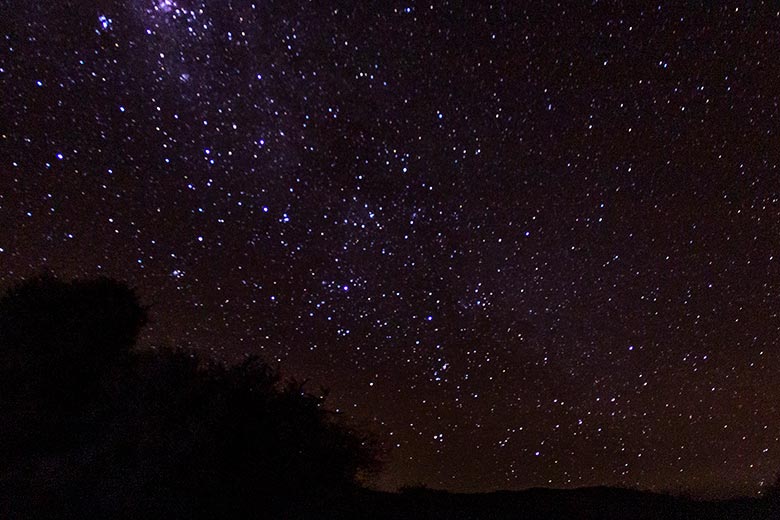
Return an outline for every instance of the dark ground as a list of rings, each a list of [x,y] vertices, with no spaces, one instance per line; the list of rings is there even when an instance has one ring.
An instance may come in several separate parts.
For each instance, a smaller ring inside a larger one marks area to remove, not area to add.
[[[647,492],[602,487],[571,490],[536,489],[518,492],[497,492],[481,494],[456,494],[431,490],[415,490],[398,494],[377,492],[365,492],[361,497],[355,517],[382,519],[449,519],[453,520],[554,519],[621,519],[641,520],[670,519],[760,519],[780,518],[780,508],[768,499],[743,498],[719,501],[700,501]]]

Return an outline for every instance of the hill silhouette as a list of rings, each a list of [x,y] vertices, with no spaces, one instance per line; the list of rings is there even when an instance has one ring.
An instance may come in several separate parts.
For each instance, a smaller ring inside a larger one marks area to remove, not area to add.
[[[66,282],[45,275],[16,285],[0,298],[0,514],[4,518],[245,518],[499,519],[522,518],[545,519],[778,518],[776,491],[767,498],[704,502],[632,490],[605,488],[566,490],[541,489],[468,495],[411,487],[398,494],[361,488],[360,475],[378,470],[380,459],[379,443],[347,425],[325,407],[324,397],[308,393],[300,382],[283,379],[278,371],[254,357],[231,367],[181,350],[139,351],[133,347],[148,315],[135,293],[123,283],[107,279]]]

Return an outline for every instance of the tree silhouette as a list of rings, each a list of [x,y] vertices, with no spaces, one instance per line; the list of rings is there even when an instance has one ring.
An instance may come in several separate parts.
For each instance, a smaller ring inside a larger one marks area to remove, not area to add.
[[[85,433],[79,426],[92,402],[99,397],[106,378],[111,376],[117,367],[128,362],[131,348],[141,327],[146,323],[146,313],[131,290],[124,285],[106,278],[65,283],[48,276],[42,276],[14,287],[0,299],[0,402],[7,427],[0,448],[3,462],[18,457],[28,457],[31,453],[60,449],[80,440]]]
[[[146,321],[146,312],[133,291],[123,284],[105,279],[65,283],[48,276],[27,281],[11,289],[0,301],[0,447],[0,514],[7,516],[214,517],[310,514],[317,510],[320,517],[341,509],[358,487],[358,473],[377,468],[377,445],[372,439],[348,427],[324,407],[324,398],[307,393],[301,383],[283,381],[278,371],[254,358],[230,367],[180,350],[134,352],[135,339]]]

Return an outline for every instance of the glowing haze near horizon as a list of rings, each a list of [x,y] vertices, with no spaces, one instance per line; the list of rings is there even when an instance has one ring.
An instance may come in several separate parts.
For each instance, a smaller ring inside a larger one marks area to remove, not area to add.
[[[351,420],[381,434],[389,448],[389,463],[374,485],[387,488],[420,483],[457,491],[610,485],[714,494],[757,493],[780,467],[780,240],[778,13],[758,4],[751,9],[605,2],[574,8],[447,3],[346,4],[242,1],[11,2],[0,8],[0,287],[48,269],[63,278],[105,275],[128,281],[150,306],[153,319],[142,345],[183,345],[230,360],[257,353],[290,374],[330,388],[329,403]]]

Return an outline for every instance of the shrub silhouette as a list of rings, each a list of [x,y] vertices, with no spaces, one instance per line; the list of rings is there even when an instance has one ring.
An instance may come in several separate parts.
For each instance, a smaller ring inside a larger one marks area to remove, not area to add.
[[[359,472],[376,469],[378,459],[375,441],[345,425],[324,408],[324,398],[306,393],[301,383],[283,381],[278,371],[253,358],[232,367],[207,361],[181,350],[134,352],[135,338],[146,321],[146,312],[133,291],[121,283],[105,279],[66,283],[51,277],[39,277],[11,289],[0,301],[0,425],[0,516],[206,517],[300,515],[325,517],[357,490]]]

